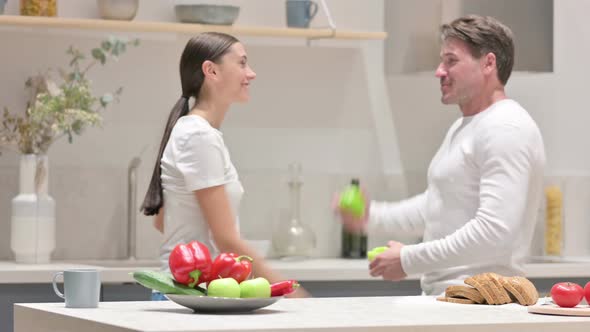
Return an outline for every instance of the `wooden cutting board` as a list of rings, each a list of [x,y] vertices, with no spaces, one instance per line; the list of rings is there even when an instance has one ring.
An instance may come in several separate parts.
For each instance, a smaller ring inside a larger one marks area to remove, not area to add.
[[[554,304],[549,304],[545,305],[538,305],[528,306],[528,313],[545,314],[555,315],[578,316],[590,316],[590,306],[586,305],[579,305],[575,307],[571,308],[566,308],[560,307]]]

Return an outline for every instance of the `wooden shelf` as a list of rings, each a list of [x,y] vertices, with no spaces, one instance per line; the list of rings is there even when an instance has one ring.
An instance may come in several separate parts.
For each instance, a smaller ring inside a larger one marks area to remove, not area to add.
[[[307,29],[260,27],[230,26],[194,24],[171,22],[141,21],[123,21],[96,19],[62,18],[58,17],[44,17],[0,15],[0,26],[10,26],[46,28],[74,29],[108,31],[173,33],[186,34],[196,34],[207,31],[214,31],[243,36],[300,38],[321,39],[378,40],[384,40],[387,36],[387,32],[354,31],[323,29]]]

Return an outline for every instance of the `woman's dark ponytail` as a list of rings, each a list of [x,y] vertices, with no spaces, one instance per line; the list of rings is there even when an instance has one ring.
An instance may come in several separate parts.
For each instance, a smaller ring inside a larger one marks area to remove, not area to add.
[[[181,99],[175,104],[170,113],[160,145],[151,180],[143,202],[140,209],[142,213],[148,216],[158,214],[160,209],[164,205],[163,196],[163,190],[161,180],[161,160],[171,134],[172,130],[178,119],[189,113],[189,98],[192,97],[198,99],[204,80],[204,75],[201,68],[204,62],[208,60],[214,62],[218,62],[223,55],[226,54],[232,45],[239,41],[233,36],[221,33],[213,32],[204,32],[190,39],[184,49],[180,62],[180,75],[183,93]]]
[[[149,187],[140,209],[143,214],[149,216],[157,214],[163,205],[163,193],[161,181],[161,160],[172,130],[179,118],[189,113],[189,102],[188,97],[182,96],[172,109],[169,115],[165,129],[160,145],[155,165],[153,171]]]

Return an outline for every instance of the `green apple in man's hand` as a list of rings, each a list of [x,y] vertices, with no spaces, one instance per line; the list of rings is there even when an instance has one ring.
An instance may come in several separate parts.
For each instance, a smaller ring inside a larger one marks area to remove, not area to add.
[[[267,279],[260,277],[252,279],[246,280],[239,284],[241,290],[240,295],[241,298],[267,298],[271,296],[271,289],[269,281]]]
[[[208,296],[216,297],[239,298],[241,291],[240,286],[236,280],[230,277],[231,278],[221,278],[212,280],[209,284],[207,291]]]
[[[369,261],[373,261],[377,255],[389,249],[389,247],[385,246],[382,246],[374,248],[367,253],[367,257]]]

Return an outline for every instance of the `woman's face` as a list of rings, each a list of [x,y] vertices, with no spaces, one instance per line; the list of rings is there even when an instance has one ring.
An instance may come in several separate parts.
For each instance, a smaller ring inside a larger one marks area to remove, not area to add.
[[[247,62],[247,55],[244,46],[240,43],[235,43],[223,57],[218,65],[218,78],[217,83],[218,90],[224,99],[230,103],[235,102],[245,102],[249,100],[249,83],[256,77],[256,73],[251,69]]]

